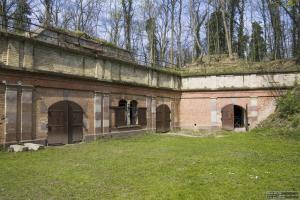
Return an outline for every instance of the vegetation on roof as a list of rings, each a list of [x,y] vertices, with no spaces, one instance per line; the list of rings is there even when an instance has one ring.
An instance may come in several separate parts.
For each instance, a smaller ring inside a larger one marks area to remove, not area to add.
[[[49,30],[62,33],[62,34],[66,34],[77,38],[80,38],[92,41],[100,44],[106,46],[114,48],[121,49],[125,51],[127,50],[121,48],[114,44],[105,40],[91,35],[85,32],[79,30],[73,31],[66,29],[55,27],[47,27],[46,30],[48,29]]]
[[[237,60],[233,62],[224,62],[204,63],[196,65],[189,65],[184,68],[164,68],[165,72],[166,71],[174,72],[182,76],[212,75],[233,74],[238,74],[261,73],[283,72],[300,71],[300,64],[297,63],[295,59],[287,59],[283,60],[266,61],[256,62],[247,62],[243,60]]]

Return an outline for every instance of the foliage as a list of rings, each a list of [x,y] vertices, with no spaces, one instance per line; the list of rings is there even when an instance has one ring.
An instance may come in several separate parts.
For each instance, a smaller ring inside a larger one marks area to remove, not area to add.
[[[288,91],[286,95],[282,96],[277,102],[277,110],[279,114],[279,117],[283,118],[287,118],[298,113],[300,113],[300,99],[298,99],[296,95],[294,90],[290,91]]]
[[[225,35],[225,30],[223,22],[222,14],[220,10],[219,10],[212,13],[209,20],[207,24],[207,27],[209,35],[209,41],[210,39],[209,46],[209,50],[210,54],[222,54],[227,52],[227,49]]]
[[[284,96],[280,97],[277,101],[277,107],[276,111],[260,124],[259,127],[264,128],[270,128],[274,129],[278,128],[280,130],[289,130],[291,131],[296,130],[297,133],[298,131],[298,136],[300,137],[299,131],[300,125],[300,97],[299,91],[296,86],[296,88],[287,92]],[[282,134],[285,131],[281,131]]]
[[[29,17],[31,14],[31,9],[27,1],[28,0],[19,0],[18,2],[17,0],[16,8],[13,15],[14,19],[14,27],[17,32],[23,32],[27,30],[29,30],[29,24],[31,21],[29,18]]]
[[[262,61],[263,59],[266,55],[267,50],[266,49],[266,44],[264,39],[262,35],[263,33],[262,28],[258,22],[253,22],[252,25],[252,32],[250,44],[250,51],[249,56],[252,61]]]

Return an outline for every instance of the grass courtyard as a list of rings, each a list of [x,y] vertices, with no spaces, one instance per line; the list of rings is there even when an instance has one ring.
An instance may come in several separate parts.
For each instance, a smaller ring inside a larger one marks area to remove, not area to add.
[[[135,199],[266,199],[265,195],[267,191],[300,191],[300,138],[296,132],[282,136],[279,132],[273,135],[272,130],[266,130],[246,133],[225,134],[224,137],[211,137],[201,138],[150,134],[123,139],[100,140],[95,142],[49,148],[36,152],[10,153],[0,151],[0,199]]]

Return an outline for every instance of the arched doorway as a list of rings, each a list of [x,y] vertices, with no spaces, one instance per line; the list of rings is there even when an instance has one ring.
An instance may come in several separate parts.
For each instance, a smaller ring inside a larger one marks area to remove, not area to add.
[[[77,104],[69,101],[62,101],[57,103],[56,103],[51,106],[48,111],[48,136],[47,141],[49,145],[67,144],[74,143],[82,141],[83,135],[83,111],[81,107]]]
[[[231,104],[226,106],[222,109],[222,128],[226,130],[233,130],[239,128],[246,128],[247,124],[247,116],[246,111],[243,107],[236,105]]]
[[[170,131],[171,113],[171,112],[168,106],[164,104],[159,106],[158,106],[156,110],[156,132],[166,132]]]

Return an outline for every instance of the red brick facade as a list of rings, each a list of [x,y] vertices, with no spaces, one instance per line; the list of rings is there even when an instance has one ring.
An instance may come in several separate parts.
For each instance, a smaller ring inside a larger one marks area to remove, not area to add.
[[[103,137],[145,131],[155,131],[155,119],[156,107],[162,104],[166,104],[172,111],[172,115],[171,128],[178,128],[179,124],[178,108],[179,104],[180,93],[177,91],[140,87],[122,85],[105,83],[97,81],[77,80],[70,78],[55,76],[40,76],[40,74],[30,73],[19,73],[9,70],[5,72],[0,72],[0,78],[3,82],[0,98],[0,104],[3,108],[1,110],[4,114],[4,100],[5,96],[3,92],[7,91],[11,99],[10,104],[15,106],[13,110],[11,106],[9,108],[12,120],[6,125],[12,127],[10,133],[5,132],[3,124],[1,127],[1,142],[6,144],[30,141],[42,142],[47,140],[48,135],[48,122],[49,108],[56,103],[64,101],[74,102],[82,108],[83,112],[83,140],[88,141]],[[114,114],[111,108],[116,107],[121,98],[129,102],[134,100],[138,102],[138,108],[142,108],[146,109],[146,126],[131,126],[119,128],[115,126]],[[31,91],[32,101],[28,101],[28,92]],[[31,132],[23,132],[25,127]],[[20,109],[17,105],[22,105]],[[18,128],[20,125],[24,129]],[[3,137],[8,136],[6,140]]]

